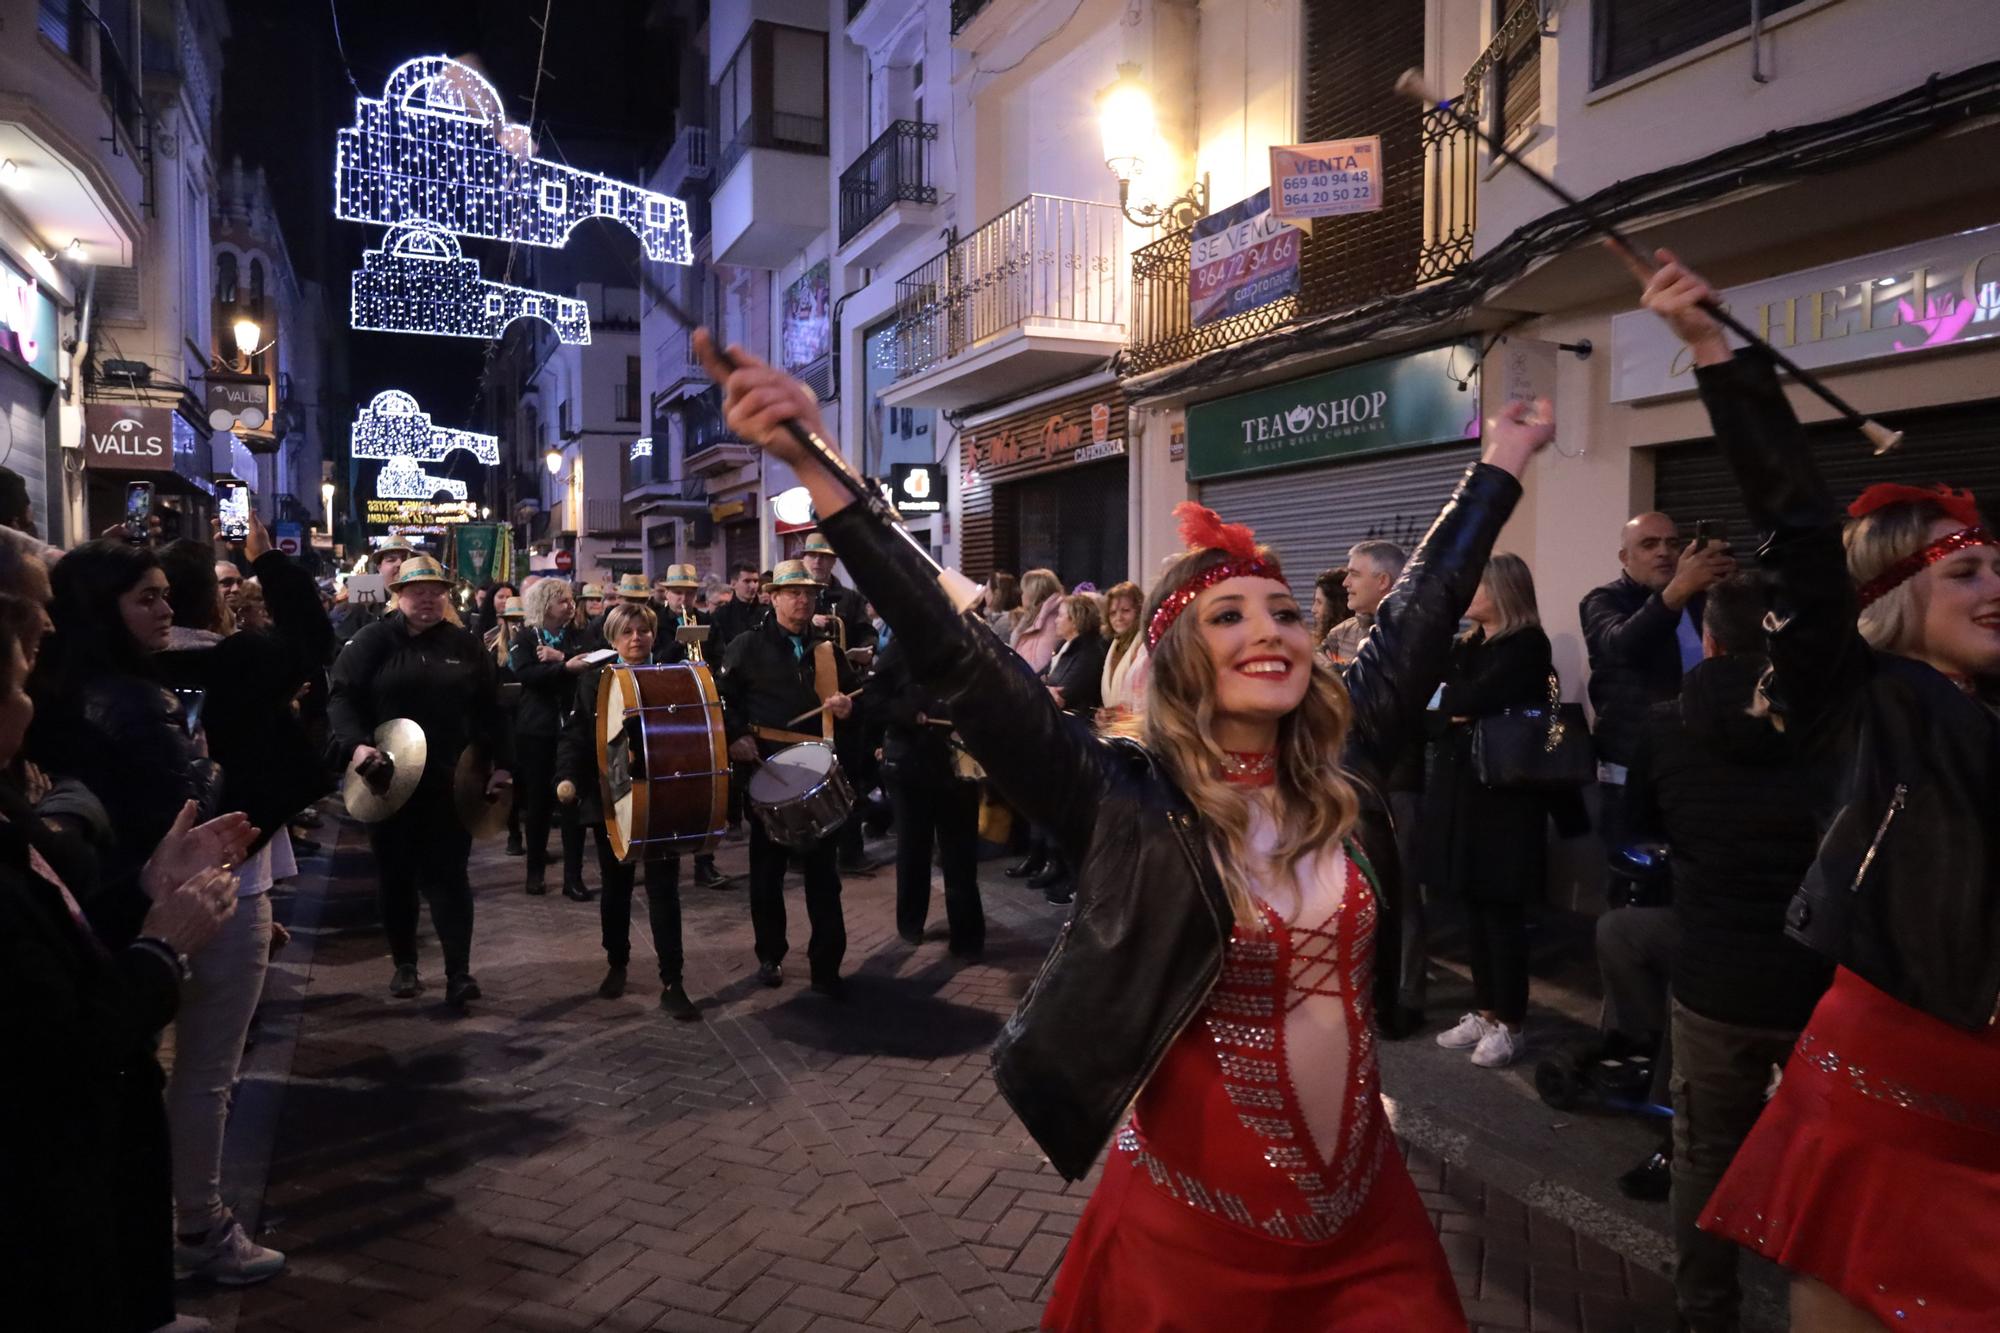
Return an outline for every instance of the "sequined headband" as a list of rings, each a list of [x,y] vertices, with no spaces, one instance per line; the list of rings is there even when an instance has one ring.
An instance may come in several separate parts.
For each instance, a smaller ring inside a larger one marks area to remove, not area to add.
[[[1865,609],[1929,566],[1959,551],[1984,546],[2000,545],[1984,526],[1970,526],[1949,534],[1895,563],[1882,573],[1861,586],[1858,591],[1859,605]]]
[[[1253,532],[1245,525],[1224,523],[1214,511],[1190,501],[1174,507],[1183,540],[1189,551],[1219,550],[1232,558],[1195,574],[1164,599],[1147,626],[1148,649],[1156,648],[1174,621],[1209,587],[1232,577],[1263,577],[1286,583],[1278,562],[1259,553]]]

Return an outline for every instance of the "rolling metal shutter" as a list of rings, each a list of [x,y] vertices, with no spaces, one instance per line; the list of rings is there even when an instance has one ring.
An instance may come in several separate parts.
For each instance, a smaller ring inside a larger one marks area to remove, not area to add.
[[[1838,422],[1807,427],[1816,458],[1836,500],[1843,508],[1868,486],[1882,481],[1927,485],[1938,482],[1975,491],[1990,516],[2000,510],[2000,399],[1884,416],[1883,423],[1907,433],[1902,447],[1887,456],[1876,457],[1855,430]],[[1741,554],[1758,544],[1732,476],[1710,440],[1662,446],[1655,451],[1655,507],[1675,518],[1688,533],[1697,520],[1717,521]]]
[[[51,534],[47,426],[46,414],[52,392],[33,377],[11,365],[0,363],[0,465],[10,468],[24,479],[38,531],[46,537]]]
[[[1302,588],[1318,573],[1344,564],[1351,545],[1366,539],[1386,539],[1411,549],[1424,534],[1469,466],[1479,458],[1480,446],[1473,442],[1342,463],[1214,480],[1201,486],[1201,501],[1228,521],[1246,523],[1279,554],[1295,585]]]

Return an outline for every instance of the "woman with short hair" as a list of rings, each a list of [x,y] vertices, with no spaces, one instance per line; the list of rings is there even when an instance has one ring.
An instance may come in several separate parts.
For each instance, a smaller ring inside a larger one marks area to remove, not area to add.
[[[523,598],[523,624],[512,634],[508,657],[509,676],[521,686],[514,718],[514,748],[518,778],[515,795],[520,814],[526,861],[526,893],[544,895],[550,823],[553,815],[559,825],[563,856],[563,895],[575,901],[590,901],[583,874],[583,835],[570,806],[556,802],[558,742],[574,704],[577,677],[587,669],[585,633],[576,623],[577,607],[568,582],[549,578],[535,584]]]

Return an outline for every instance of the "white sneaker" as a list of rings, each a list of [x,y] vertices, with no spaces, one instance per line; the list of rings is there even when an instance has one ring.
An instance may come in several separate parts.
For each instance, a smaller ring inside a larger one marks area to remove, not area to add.
[[[284,1269],[285,1257],[281,1252],[258,1245],[248,1237],[239,1223],[231,1216],[201,1243],[193,1246],[177,1240],[174,1248],[177,1276],[207,1279],[226,1286],[244,1286],[266,1281]]]
[[[1519,1053],[1520,1039],[1517,1033],[1500,1024],[1490,1024],[1490,1029],[1478,1042],[1471,1057],[1472,1063],[1485,1068],[1500,1068],[1511,1064]]]
[[[1486,1036],[1498,1028],[1497,1024],[1475,1013],[1467,1012],[1456,1026],[1437,1035],[1435,1039],[1438,1046],[1447,1049],[1467,1049],[1478,1045]]]

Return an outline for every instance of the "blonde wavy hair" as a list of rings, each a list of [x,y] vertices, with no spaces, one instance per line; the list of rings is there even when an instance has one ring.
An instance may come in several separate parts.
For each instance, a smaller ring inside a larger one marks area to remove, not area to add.
[[[1136,646],[1146,623],[1143,612],[1146,600],[1144,592],[1135,582],[1123,581],[1112,586],[1104,593],[1105,633],[1111,644],[1109,652],[1112,669]],[[1109,627],[1112,607],[1120,600],[1130,602],[1135,615],[1134,626],[1123,635],[1114,634]]]
[[[1280,721],[1275,805],[1280,814],[1278,844],[1262,865],[1249,846],[1252,795],[1222,777],[1224,752],[1212,732],[1217,685],[1216,671],[1200,636],[1199,617],[1190,610],[1176,618],[1151,654],[1143,715],[1120,724],[1118,730],[1141,741],[1212,828],[1209,845],[1237,922],[1260,930],[1266,923],[1247,886],[1263,872],[1290,879],[1306,857],[1343,839],[1356,823],[1360,797],[1338,761],[1353,717],[1350,699],[1335,670],[1314,653],[1310,686],[1299,707]],[[1188,580],[1231,557],[1217,549],[1187,553],[1170,561],[1145,603],[1139,624],[1148,627],[1162,602]],[[1275,563],[1267,547],[1258,552]]]
[[[1848,573],[1858,587],[1879,576],[1896,563],[1928,546],[1930,529],[1939,521],[1949,517],[1940,506],[1920,500],[1887,505],[1847,524],[1844,534]],[[1876,650],[1912,657],[1921,654],[1924,609],[1916,587],[1917,579],[1912,577],[1859,612],[1856,623],[1862,636]]]

